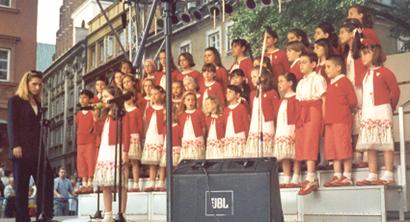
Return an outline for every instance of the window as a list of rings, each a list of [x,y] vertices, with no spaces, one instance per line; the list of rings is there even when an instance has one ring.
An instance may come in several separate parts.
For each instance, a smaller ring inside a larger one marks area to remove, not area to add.
[[[95,67],[96,63],[96,48],[94,44],[92,47],[91,45],[89,52],[90,52],[89,63],[90,61],[90,65],[91,69],[93,67]]]
[[[208,31],[206,35],[207,35],[207,47],[214,47],[220,51],[221,47],[220,48],[221,43],[220,38],[221,40],[220,31],[220,27],[215,30]]]
[[[8,49],[4,49],[0,48],[0,81],[7,81],[9,80],[10,72],[10,50]]]
[[[231,47],[231,43],[233,39],[232,38],[232,32],[233,22],[229,22],[225,24],[225,50],[227,54],[231,52],[232,48]]]
[[[104,48],[104,40],[102,40],[98,42],[98,63],[100,64],[104,62],[104,56],[105,58],[104,53],[105,53]]]
[[[107,50],[106,52],[107,58],[111,58],[113,56],[114,50],[114,39],[113,35],[108,35],[106,41],[107,45],[106,50]]]
[[[126,37],[124,29],[118,31],[121,45],[126,49],[127,48],[126,45]],[[116,49],[117,53],[122,53],[121,50],[120,44],[118,44],[117,51]]]
[[[0,0],[0,7],[11,7],[11,0]]]
[[[179,49],[180,53],[188,52],[191,53],[191,41],[185,41],[181,43],[180,46],[180,51]]]

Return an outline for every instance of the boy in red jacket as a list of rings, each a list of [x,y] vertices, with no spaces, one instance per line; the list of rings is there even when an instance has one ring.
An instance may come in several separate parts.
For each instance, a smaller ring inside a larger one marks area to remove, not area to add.
[[[82,178],[83,187],[79,192],[86,193],[92,192],[92,178],[94,174],[94,170],[96,162],[96,134],[94,128],[93,114],[91,110],[84,109],[87,107],[90,107],[90,102],[94,97],[93,93],[89,90],[85,89],[80,92],[79,101],[81,108],[81,110],[77,112],[76,116],[77,134],[77,172],[79,177]]]
[[[338,56],[328,58],[325,64],[325,71],[330,81],[327,87],[327,92],[325,95],[324,121],[325,125],[325,159],[333,161],[334,176],[323,185],[327,187],[336,186],[349,186],[353,185],[351,177],[352,165],[352,125],[353,121],[352,112],[357,106],[357,98],[352,84],[348,78],[343,74],[345,70],[345,66],[342,58]],[[342,161],[343,163],[343,175],[342,172]]]

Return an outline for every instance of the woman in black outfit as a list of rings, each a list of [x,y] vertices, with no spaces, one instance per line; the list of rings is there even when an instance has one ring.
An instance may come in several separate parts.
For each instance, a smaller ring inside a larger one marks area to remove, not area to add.
[[[44,205],[44,211],[42,215],[42,221],[50,221],[53,215],[53,174],[48,160],[45,172],[40,172],[40,178],[37,178],[37,171],[38,165],[41,119],[41,103],[40,103],[42,84],[42,76],[40,72],[34,71],[29,71],[24,74],[18,86],[15,96],[9,98],[8,105],[8,135],[10,147],[10,157],[13,163],[13,171],[16,195],[16,222],[29,222],[30,218],[28,212],[28,202],[29,180],[30,176],[33,176],[37,185],[39,192],[37,195],[37,214],[41,213],[42,206]],[[43,185],[44,187],[45,197],[43,203],[42,198]],[[45,176],[45,185],[42,184],[43,180],[42,176]]]

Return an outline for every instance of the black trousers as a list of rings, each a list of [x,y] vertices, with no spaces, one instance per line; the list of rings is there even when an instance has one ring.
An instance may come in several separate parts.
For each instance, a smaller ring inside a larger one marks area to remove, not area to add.
[[[36,199],[37,207],[37,214],[42,213],[41,210],[44,205],[44,216],[51,219],[53,216],[53,173],[50,165],[47,160],[46,168],[45,172],[40,172],[40,178],[37,178],[38,159],[13,159],[13,172],[14,180],[16,191],[15,190],[16,196],[16,222],[30,222],[28,207],[29,183],[30,176],[33,176],[37,189]],[[44,189],[44,202],[42,199],[43,187]],[[45,175],[45,183],[43,186],[43,178]]]

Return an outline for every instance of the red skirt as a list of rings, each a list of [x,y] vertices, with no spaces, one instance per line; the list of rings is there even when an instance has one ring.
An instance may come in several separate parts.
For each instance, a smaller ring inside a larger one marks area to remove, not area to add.
[[[330,124],[325,126],[325,160],[343,160],[347,159],[352,158],[353,149],[352,148],[352,124],[348,123],[336,123]]]
[[[82,178],[86,177],[88,178],[93,177],[96,164],[96,157],[97,159],[96,152],[96,147],[94,143],[90,144],[77,145],[77,168],[78,176]]]
[[[318,102],[311,103],[307,106],[303,107],[303,120],[299,121],[296,128],[295,141],[295,148],[296,146],[295,154],[296,160],[301,161],[308,160],[312,160],[316,161],[318,157],[320,137],[321,133],[322,121],[322,114],[321,101],[316,101]]]

